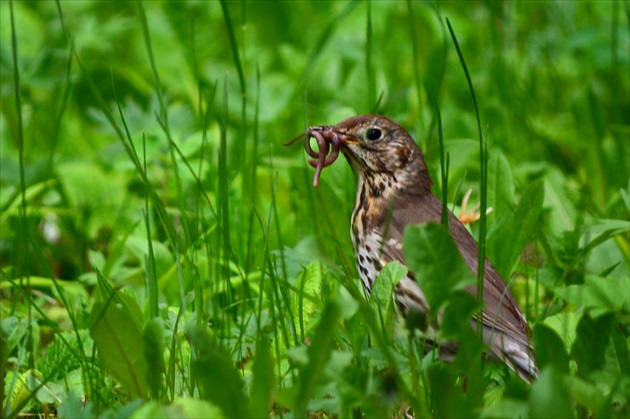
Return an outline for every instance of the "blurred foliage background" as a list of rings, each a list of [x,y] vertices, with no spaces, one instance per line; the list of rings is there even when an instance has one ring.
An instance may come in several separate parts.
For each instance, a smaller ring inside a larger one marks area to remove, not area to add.
[[[293,1],[230,1],[126,2],[88,1],[4,2],[0,3],[1,70],[0,169],[3,417],[29,411],[70,416],[92,414],[202,416],[267,415],[362,416],[404,414],[405,401],[418,416],[540,416],[552,411],[561,416],[627,415],[630,384],[628,359],[630,119],[630,9],[626,1],[535,2]],[[457,366],[437,367],[407,335],[367,322],[374,308],[360,292],[348,234],[356,180],[343,159],[324,171],[318,190],[311,187],[313,172],[300,148],[282,146],[310,125],[331,124],[360,113],[381,113],[405,126],[424,150],[438,197],[441,193],[438,122],[428,94],[438,97],[449,167],[448,200],[455,209],[469,188],[476,203],[480,196],[477,122],[468,85],[444,19],[450,20],[471,75],[489,151],[488,246],[491,259],[505,250],[518,252],[519,258],[502,271],[535,330],[542,376],[530,389],[503,368],[488,363],[483,376],[467,383],[482,390],[459,400],[439,396],[441,387],[464,394]],[[541,203],[529,202],[528,187],[538,183],[545,196]],[[509,239],[526,226],[528,239],[518,246]]]

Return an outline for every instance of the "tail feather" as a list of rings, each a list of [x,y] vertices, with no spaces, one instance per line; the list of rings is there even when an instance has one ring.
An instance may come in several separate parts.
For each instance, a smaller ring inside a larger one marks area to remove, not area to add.
[[[484,341],[489,344],[491,356],[497,360],[504,362],[519,375],[522,379],[528,383],[537,378],[539,373],[536,364],[534,351],[529,341],[524,343],[514,339],[507,335],[493,331],[489,328],[484,326]]]

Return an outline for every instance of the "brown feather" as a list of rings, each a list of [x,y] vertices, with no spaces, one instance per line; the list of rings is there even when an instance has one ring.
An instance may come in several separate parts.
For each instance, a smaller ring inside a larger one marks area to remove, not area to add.
[[[401,244],[405,228],[410,225],[431,222],[439,223],[441,219],[442,203],[431,192],[432,182],[421,151],[408,133],[401,126],[385,117],[376,115],[360,115],[343,121],[332,128],[336,134],[348,139],[342,146],[341,150],[358,176],[357,194],[352,219],[352,236],[363,285],[368,295],[375,279],[382,266],[390,261],[406,262]],[[537,375],[529,328],[515,301],[498,273],[489,261],[485,259],[483,299],[485,304],[482,314],[483,338],[489,346],[492,356],[506,363],[528,382]],[[449,230],[463,259],[473,274],[477,275],[478,263],[478,244],[457,217],[448,210]],[[396,295],[404,314],[413,309],[426,312],[429,308],[412,272],[397,285]],[[441,346],[444,356],[452,358],[458,343],[451,342]],[[476,297],[476,285],[470,285],[466,290]],[[476,328],[476,321],[472,318],[471,325]]]

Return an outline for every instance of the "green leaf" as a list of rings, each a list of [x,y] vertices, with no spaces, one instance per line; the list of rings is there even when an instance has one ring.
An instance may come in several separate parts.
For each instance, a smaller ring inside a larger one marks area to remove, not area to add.
[[[503,278],[509,278],[511,271],[529,240],[537,225],[541,214],[544,197],[544,189],[541,182],[534,182],[524,193],[518,205],[512,214],[496,229],[488,240],[488,258],[493,261],[494,266]]]
[[[0,362],[5,363],[13,349],[15,348],[26,333],[28,328],[28,321],[25,319],[20,319],[14,316],[4,317],[0,322],[0,329],[1,355]]]
[[[549,210],[549,220],[547,224],[551,230],[551,234],[559,235],[568,230],[573,230],[575,227],[574,222],[576,218],[577,211],[570,196],[568,188],[568,179],[557,167],[551,167],[546,170],[544,177],[544,190],[545,188],[544,208]]]
[[[571,355],[578,365],[578,376],[586,378],[590,373],[603,367],[605,362],[605,352],[610,340],[610,335],[616,321],[614,314],[607,314],[596,319],[591,318],[589,315],[584,315],[579,322],[577,329],[577,338],[572,347]]]
[[[76,389],[71,389],[62,402],[58,407],[58,418],[91,418],[95,416],[91,410],[92,404],[85,406],[81,395],[76,394]]]
[[[199,384],[201,398],[211,402],[220,407],[225,417],[245,417],[249,408],[244,391],[244,385],[240,373],[227,353],[219,346],[214,337],[209,334],[207,328],[194,324],[190,324],[185,331],[193,351],[193,358],[190,369],[192,380]]]
[[[133,397],[146,397],[149,389],[146,380],[148,367],[145,352],[145,347],[142,330],[135,319],[130,315],[129,310],[125,310],[121,304],[116,303],[114,299],[104,302],[95,302],[90,317],[90,332],[98,350],[100,361],[128,390]]]
[[[601,387],[586,381],[576,376],[567,376],[566,379],[568,388],[570,392],[572,399],[576,401],[579,405],[586,407],[591,413],[590,417],[613,417],[612,410],[613,404],[609,401]]]
[[[151,392],[151,397],[155,399],[159,399],[163,380],[163,373],[165,372],[164,351],[164,344],[162,331],[163,327],[161,318],[153,318],[148,321],[144,329],[144,337],[146,356],[150,368],[147,368],[147,378]]]
[[[592,309],[591,315],[595,316],[609,312],[620,312],[625,309],[627,311],[630,304],[630,277],[626,276],[618,279],[609,277],[605,278],[586,274],[584,285],[570,285],[563,288],[556,288],[555,293],[560,297],[569,303],[577,306],[581,306]]]
[[[302,340],[307,333],[312,325],[313,314],[320,308],[320,293],[322,280],[324,279],[324,268],[322,262],[316,261],[310,263],[300,276],[299,283],[299,297],[291,300],[291,309],[294,314],[294,317],[299,319],[299,335]]]
[[[493,208],[495,213],[500,217],[504,215],[512,212],[514,200],[514,181],[510,164],[504,154],[500,152],[494,151],[490,157],[488,163],[488,179],[487,198],[488,206]]]
[[[144,317],[140,308],[133,294],[115,291],[109,282],[96,267],[95,269],[97,276],[97,280],[102,300],[108,303],[111,302],[117,304],[134,323],[136,328],[141,329],[144,322]]]
[[[306,408],[314,392],[317,383],[330,357],[334,344],[334,337],[342,311],[336,301],[330,301],[326,306],[322,315],[320,324],[311,345],[308,349],[308,354],[309,362],[303,369],[300,375],[300,381],[295,410],[295,417],[305,417]]]
[[[475,282],[474,278],[462,258],[447,228],[439,224],[430,223],[421,225],[411,226],[405,230],[403,241],[405,253],[409,266],[414,273],[434,316],[435,316],[451,294],[459,290],[463,290],[468,285]]]
[[[581,317],[581,313],[571,312],[564,312],[544,318],[543,324],[549,327],[556,332],[561,339],[568,354],[571,350],[571,348],[576,339],[577,331],[577,326]]]
[[[449,304],[444,312],[440,329],[443,336],[447,339],[453,339],[460,338],[469,333],[475,336],[471,325],[471,320],[474,314],[479,312],[482,303],[469,293],[464,291],[460,291],[452,295],[449,300]]]
[[[134,411],[130,417],[133,418],[180,418],[184,419],[189,418],[221,418],[223,412],[215,405],[207,401],[195,399],[188,397],[178,397],[170,405],[163,405],[157,401],[149,401]]]
[[[571,418],[575,416],[573,405],[562,373],[551,366],[542,370],[540,376],[532,385],[530,395],[530,418]]]
[[[468,389],[464,397],[469,398],[469,405],[479,405],[482,399],[485,386],[482,378],[483,343],[470,325],[474,313],[479,313],[482,303],[466,291],[458,291],[449,298],[449,303],[446,307],[443,314],[441,332],[444,340],[457,340],[459,345],[453,366],[453,370],[466,377]]]
[[[613,329],[612,334],[613,342],[619,368],[620,371],[628,376],[630,375],[630,351],[628,347],[627,337],[624,334],[619,327]]]
[[[266,338],[260,333],[256,346],[256,350],[253,369],[253,380],[250,401],[250,417],[268,417],[270,412],[272,397],[276,385],[276,381],[273,369],[274,364],[270,349],[270,345]]]
[[[469,416],[473,408],[469,403],[470,399],[463,395],[462,388],[457,386],[458,378],[453,369],[442,363],[435,363],[430,366],[427,372],[429,387],[432,390],[430,394],[431,400],[431,405],[435,413],[435,417],[446,418]]]
[[[106,174],[100,166],[88,161],[77,161],[75,162],[67,162],[57,165],[56,169],[59,175],[59,180],[70,205],[73,210],[85,217],[84,221],[88,221],[88,225],[83,227],[89,232],[90,236],[95,236],[100,225],[109,223],[116,218],[119,210],[124,204],[127,191],[126,186],[126,179],[122,173],[114,171]]]
[[[151,245],[153,252],[155,263],[156,275],[158,278],[166,274],[172,267],[175,263],[174,256],[166,245],[158,241],[152,240]],[[149,244],[146,237],[138,236],[131,236],[126,239],[125,246],[126,250],[128,250],[130,254],[134,255],[138,262],[148,270],[148,268],[145,264],[146,258],[149,254]]]
[[[549,365],[554,367],[558,371],[565,373],[569,373],[569,357],[562,341],[558,335],[550,328],[540,323],[536,325],[533,333],[537,362],[539,369],[542,369]]]
[[[381,271],[372,287],[369,302],[370,307],[381,321],[384,328],[393,332],[393,328],[395,323],[395,310],[393,296],[394,289],[397,283],[407,275],[408,271],[407,267],[401,264],[396,260],[385,265]]]

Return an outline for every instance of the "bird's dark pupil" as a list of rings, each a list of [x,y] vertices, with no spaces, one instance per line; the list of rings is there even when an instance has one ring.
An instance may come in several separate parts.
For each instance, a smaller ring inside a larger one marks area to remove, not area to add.
[[[371,141],[378,140],[381,136],[381,130],[380,130],[376,128],[369,128],[366,132],[366,138],[369,140],[373,140]]]

